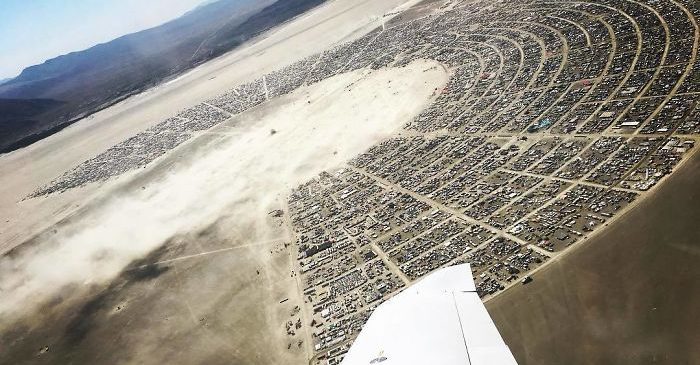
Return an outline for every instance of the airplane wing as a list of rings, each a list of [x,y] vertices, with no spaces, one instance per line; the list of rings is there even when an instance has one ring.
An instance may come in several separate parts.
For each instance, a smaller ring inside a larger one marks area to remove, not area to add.
[[[504,342],[476,292],[469,264],[463,264],[438,270],[380,305],[374,311],[347,353],[340,365],[410,365],[415,364],[466,365],[518,365],[508,347]]]

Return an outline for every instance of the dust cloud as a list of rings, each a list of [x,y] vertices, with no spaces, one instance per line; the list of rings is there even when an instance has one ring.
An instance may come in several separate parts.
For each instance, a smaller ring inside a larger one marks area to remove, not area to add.
[[[323,171],[336,168],[378,141],[389,136],[423,109],[447,81],[447,74],[439,64],[429,61],[418,61],[404,67],[378,70],[361,70],[336,76],[277,99],[233,119],[174,151],[138,176],[131,176],[103,193],[105,197],[84,212],[53,228],[30,247],[0,259],[0,326],[36,309],[59,294],[66,287],[98,285],[109,282],[134,260],[144,257],[173,236],[202,229],[225,214],[234,218],[235,245],[245,245],[274,238],[266,219],[268,212],[281,204],[289,189]]]

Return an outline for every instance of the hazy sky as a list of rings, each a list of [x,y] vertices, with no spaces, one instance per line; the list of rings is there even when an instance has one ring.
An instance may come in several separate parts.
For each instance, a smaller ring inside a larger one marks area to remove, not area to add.
[[[206,0],[0,0],[0,79],[18,75],[23,68],[72,51],[82,50],[96,44],[111,40],[122,35],[149,28],[175,18],[192,9]]]

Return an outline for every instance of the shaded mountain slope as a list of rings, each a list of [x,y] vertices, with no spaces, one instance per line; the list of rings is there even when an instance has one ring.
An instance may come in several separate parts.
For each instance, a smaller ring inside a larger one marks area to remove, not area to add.
[[[258,34],[316,6],[326,0],[219,0],[199,7],[174,20],[154,28],[127,35],[82,51],[70,53],[27,68],[17,77],[0,86],[0,97],[6,105],[18,102],[17,108],[22,109],[27,104],[20,104],[22,99],[50,99],[56,101],[34,114],[30,122],[18,122],[16,117],[0,112],[0,152],[6,152],[28,145],[50,134],[83,117],[154,85],[166,78],[183,72],[210,59],[227,52]]]

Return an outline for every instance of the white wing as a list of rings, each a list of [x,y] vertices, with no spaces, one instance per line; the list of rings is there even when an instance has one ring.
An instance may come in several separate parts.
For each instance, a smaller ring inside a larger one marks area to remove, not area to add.
[[[391,365],[431,364],[450,365],[455,364],[486,365],[516,364],[511,352],[502,339],[476,292],[469,265],[464,264],[438,270],[377,307],[365,325],[344,359],[341,365],[368,365],[372,364]]]

